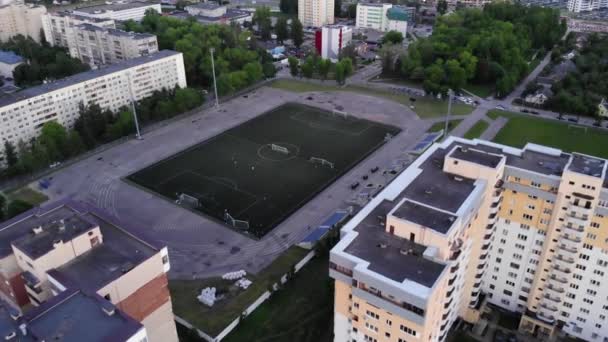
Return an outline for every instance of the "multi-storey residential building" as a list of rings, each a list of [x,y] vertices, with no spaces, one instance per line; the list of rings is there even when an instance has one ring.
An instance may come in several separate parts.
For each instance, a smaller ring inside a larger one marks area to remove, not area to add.
[[[20,140],[27,141],[37,136],[44,123],[54,120],[67,127],[71,127],[79,114],[79,105],[95,103],[105,109],[115,111],[130,104],[132,100],[138,101],[151,95],[156,90],[187,87],[182,54],[174,51],[163,50],[153,54],[123,61],[100,69],[86,72],[28,89],[0,98],[0,140],[7,140],[16,145]]]
[[[28,304],[46,309],[46,314],[59,303],[65,304],[65,298],[73,298],[79,290],[88,295],[87,304],[82,304],[83,298],[78,299],[79,305],[107,308],[111,315],[116,307],[124,317],[117,324],[130,323],[134,320],[142,324],[150,341],[178,341],[176,332],[166,274],[170,269],[167,248],[151,242],[143,236],[140,229],[125,224],[97,209],[81,203],[65,200],[29,211],[0,225],[0,278],[3,282],[0,292],[5,299],[17,306]],[[36,332],[44,333],[44,327],[36,328],[37,324],[44,325],[35,315],[26,319],[27,324]],[[129,337],[140,331],[139,324],[129,324],[133,328]],[[77,317],[80,312],[73,312]]]
[[[159,2],[133,1],[128,1],[121,0],[113,2],[110,1],[104,4],[100,5],[78,8],[73,10],[73,14],[94,18],[112,19],[121,21],[132,20],[139,21],[143,19],[146,11],[151,10],[161,13],[161,6]]]
[[[83,17],[63,12],[61,13],[50,13],[43,16],[43,25],[46,39],[54,46],[62,46],[68,48],[71,56],[79,59],[93,67],[109,64],[150,54],[159,51],[156,36],[146,33],[127,32],[115,29],[115,23],[113,19],[102,19]]]
[[[93,18],[85,16],[76,15],[67,11],[61,11],[59,12],[50,12],[42,16],[43,28],[46,41],[53,46],[59,46],[68,48],[72,56],[78,53],[71,50],[76,48],[76,32],[74,28],[75,27],[82,24],[89,24],[104,28],[116,28],[114,19],[100,18]]]
[[[608,293],[603,285],[608,267],[608,230],[600,229],[608,224],[608,180],[606,174],[608,161],[576,153],[568,154],[552,148],[531,144],[519,149],[478,140],[469,140],[451,137],[442,143],[433,145],[344,226],[339,243],[332,249],[330,257],[330,275],[335,281],[335,341],[348,341],[443,341],[457,316],[472,323],[479,319],[481,306],[487,301],[505,309],[521,313],[520,330],[541,337],[554,335],[559,326],[568,334],[591,341],[608,339],[605,319],[608,314]]]
[[[34,342],[39,341],[88,341],[92,342],[113,341],[137,342],[146,341],[148,337],[146,330],[141,323],[134,320],[100,296],[76,290],[71,290],[63,292],[41,306],[29,312],[24,316],[17,310],[4,303],[0,303],[0,332],[6,341]]]
[[[409,17],[411,10],[410,8],[398,6],[394,6],[389,3],[369,3],[361,2],[357,4],[356,27],[378,30],[384,32],[394,30],[402,33],[404,37],[406,36]]]
[[[40,42],[42,25],[41,16],[46,13],[46,8],[43,6],[38,6],[29,4],[15,3],[11,3],[0,7],[0,41],[6,41],[14,36],[19,35],[30,37],[37,42]]]
[[[218,5],[214,3],[207,2],[205,3],[199,3],[191,5],[185,7],[186,12],[178,11],[172,12],[170,16],[182,19],[194,18],[198,22],[202,24],[243,24],[246,22],[252,22],[253,17],[252,12]]]
[[[608,7],[608,0],[568,0],[567,4],[567,8],[569,11],[577,13],[580,12],[596,10]]]
[[[323,27],[315,32],[315,47],[318,53],[322,58],[336,61],[339,57],[340,51],[352,41],[352,30],[350,27],[342,25],[328,25]]]
[[[298,18],[304,27],[320,27],[326,25],[330,25],[334,23],[334,0],[298,0]]]

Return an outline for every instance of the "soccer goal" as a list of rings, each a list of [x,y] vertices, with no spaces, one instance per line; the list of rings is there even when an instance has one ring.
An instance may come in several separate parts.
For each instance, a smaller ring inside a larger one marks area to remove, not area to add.
[[[282,146],[275,144],[271,144],[271,148],[274,152],[275,151],[285,154],[289,154],[290,153],[289,149],[283,146]]]
[[[568,126],[568,130],[572,130],[571,131],[576,134],[579,133],[587,133],[587,128],[586,126],[569,124]]]
[[[325,159],[317,157],[310,157],[309,160],[310,162],[320,164],[324,166],[328,166],[328,167],[333,169],[335,164]]]
[[[199,199],[193,196],[189,195],[185,193],[178,194],[178,198],[177,202],[179,205],[188,206],[186,207],[196,208],[200,206],[200,202]]]
[[[347,112],[338,110],[332,110],[332,115],[343,118],[343,119],[347,119],[348,117],[348,116]]]
[[[244,220],[238,220],[232,217],[227,210],[224,213],[224,218],[225,222],[235,228],[244,230],[248,230],[249,228],[249,222]]]

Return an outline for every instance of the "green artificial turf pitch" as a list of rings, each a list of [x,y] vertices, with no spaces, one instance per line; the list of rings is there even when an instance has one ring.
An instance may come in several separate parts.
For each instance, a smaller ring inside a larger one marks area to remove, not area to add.
[[[387,136],[399,133],[398,128],[349,116],[345,117],[302,104],[288,103],[130,175],[129,180],[170,200],[177,201],[181,193],[198,199],[198,204],[191,200],[182,202],[197,211],[227,223],[225,212],[235,219],[248,222],[248,233],[261,237],[331,183],[384,143]],[[333,163],[333,167],[311,162],[310,157],[321,158]],[[272,150],[271,143],[287,148],[288,154]]]

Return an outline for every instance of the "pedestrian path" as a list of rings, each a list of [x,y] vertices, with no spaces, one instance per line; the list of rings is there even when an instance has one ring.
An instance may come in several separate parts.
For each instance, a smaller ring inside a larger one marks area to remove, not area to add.
[[[480,137],[480,139],[485,140],[491,141],[505,125],[507,123],[508,119],[504,117],[500,116],[495,120],[490,122],[490,126],[484,131]]]

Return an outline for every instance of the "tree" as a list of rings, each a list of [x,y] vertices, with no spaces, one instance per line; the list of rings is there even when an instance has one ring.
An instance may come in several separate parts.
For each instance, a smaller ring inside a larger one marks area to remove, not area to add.
[[[287,20],[285,17],[280,17],[277,21],[277,22],[275,26],[275,32],[277,36],[277,40],[282,43],[285,40],[289,37],[288,27]]]
[[[302,45],[304,37],[303,34],[303,27],[299,19],[298,18],[294,18],[292,19],[291,28],[291,37],[295,46],[299,47]]]
[[[291,76],[296,77],[299,73],[298,67],[299,65],[299,60],[296,58],[292,56],[291,55],[288,59],[288,60],[290,71]]]
[[[275,66],[274,63],[270,62],[267,62],[262,65],[263,69],[264,77],[267,78],[271,78],[275,77],[277,71]]]
[[[439,0],[437,3],[437,12],[441,15],[445,14],[447,12],[448,6],[447,0]]]
[[[355,19],[357,14],[357,4],[350,4],[348,5],[347,14],[349,19]]]
[[[315,62],[313,57],[309,56],[301,67],[301,71],[303,76],[307,78],[312,78],[314,72],[315,66]]]
[[[7,209],[7,213],[6,218],[9,219],[14,217],[20,214],[33,208],[33,207],[34,206],[29,203],[22,200],[16,199],[12,201],[11,200],[8,204]]]
[[[342,1],[340,0],[334,0],[334,16],[337,17],[342,17]]]
[[[279,7],[282,13],[287,14],[294,15],[292,14],[297,14],[298,10],[298,1],[296,0],[280,0],[280,2]]]
[[[348,77],[352,75],[353,71],[353,64],[351,59],[349,58],[344,58],[339,62],[343,65],[345,77]]]
[[[445,66],[445,70],[450,88],[454,90],[460,90],[466,83],[466,71],[462,68],[457,60],[451,59],[446,62]]]
[[[257,7],[255,11],[252,19],[253,23],[257,25],[262,39],[266,40],[270,39],[272,27],[270,8],[265,6],[260,6],[262,7]]]
[[[336,82],[340,85],[344,84],[345,80],[345,69],[343,63],[339,62],[338,61],[335,65],[335,74]]]
[[[6,162],[8,168],[12,168],[17,165],[18,159],[17,153],[15,147],[10,141],[6,140],[4,143],[4,154]]]
[[[7,210],[6,206],[7,204],[7,200],[5,196],[1,193],[0,194],[0,222],[4,220],[6,218],[7,214]]]
[[[68,135],[66,129],[62,125],[55,121],[51,121],[44,124],[38,139],[40,144],[45,147],[47,157],[52,161],[58,161],[69,157],[67,149],[67,139]]]
[[[391,30],[384,35],[382,39],[382,44],[393,44],[397,45],[402,43],[404,38],[401,32]]]
[[[318,72],[322,79],[322,80],[326,80],[330,69],[332,64],[330,60],[328,59],[322,59],[318,62],[317,69],[318,67]]]

